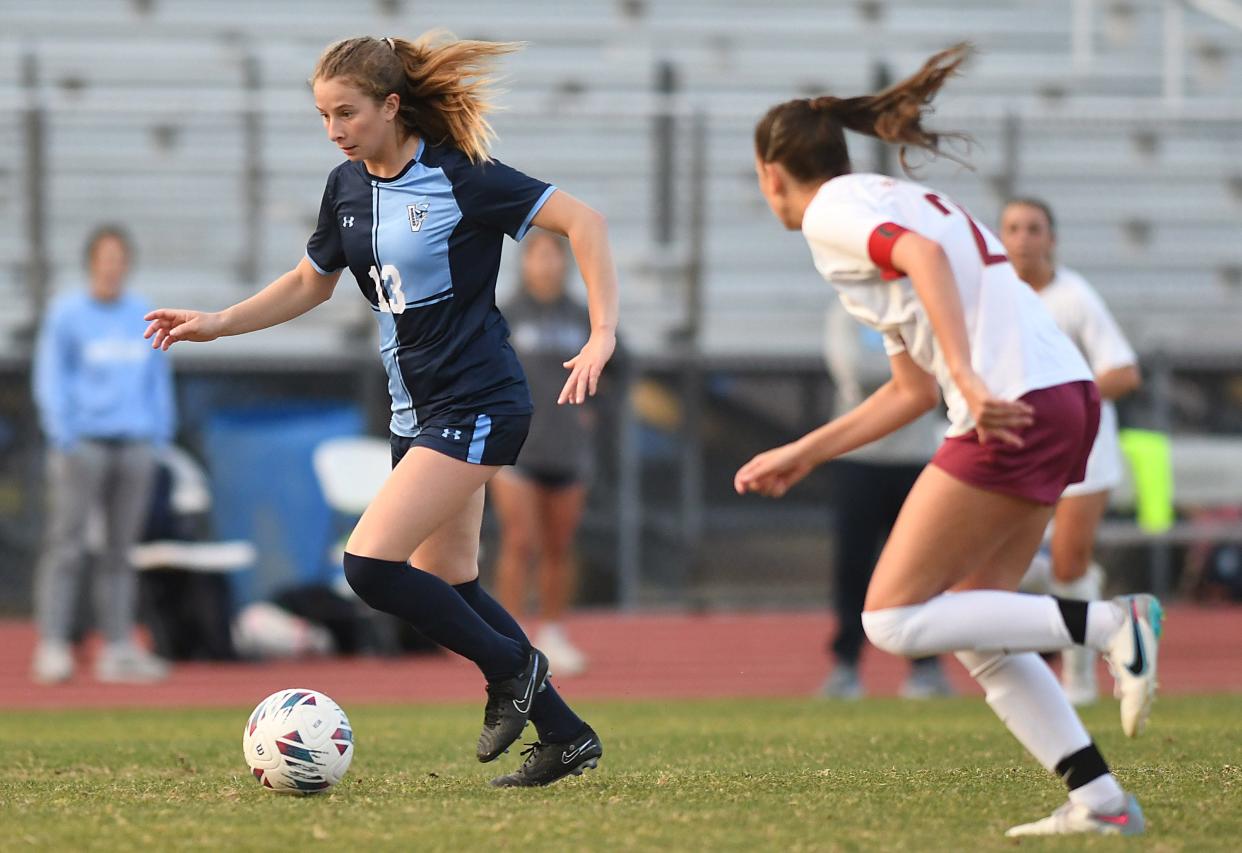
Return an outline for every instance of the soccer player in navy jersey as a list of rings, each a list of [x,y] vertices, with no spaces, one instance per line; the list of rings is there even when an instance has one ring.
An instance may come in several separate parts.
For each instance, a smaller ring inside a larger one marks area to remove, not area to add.
[[[317,226],[301,262],[255,295],[218,313],[168,308],[150,312],[146,335],[156,348],[255,331],[298,317],[329,298],[342,271],[348,266],[376,316],[391,399],[392,473],[355,528],[345,548],[345,577],[368,605],[404,619],[445,647],[473,661],[486,677],[488,699],[476,757],[492,762],[518,738],[529,719],[539,737],[519,770],[493,780],[498,787],[544,785],[596,765],[603,751],[597,734],[570,709],[549,682],[547,658],[531,644],[515,620],[479,586],[477,560],[485,485],[502,466],[514,464],[527,432],[533,405],[526,379],[508,340],[509,328],[494,302],[503,235],[520,240],[533,225],[567,236],[588,290],[591,334],[579,353],[564,364],[570,373],[556,403],[579,404],[596,391],[600,373],[614,352],[618,307],[616,278],[604,217],[572,196],[488,157],[490,62],[516,45],[449,39],[431,32],[415,40],[352,38],[330,45],[319,59],[310,83],[329,138],[347,157],[328,177]]]

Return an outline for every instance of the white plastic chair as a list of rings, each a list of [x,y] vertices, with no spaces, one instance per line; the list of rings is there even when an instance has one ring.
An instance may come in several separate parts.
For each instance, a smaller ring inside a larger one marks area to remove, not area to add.
[[[258,553],[252,543],[244,540],[205,541],[158,540],[137,544],[131,548],[130,557],[135,569],[144,570],[172,567],[191,571],[211,573],[228,573],[240,571],[253,565]],[[207,475],[196,459],[182,448],[172,445],[161,451],[160,461],[169,467],[172,475],[171,505],[174,512],[180,514],[195,514],[208,512],[213,504]]]
[[[362,514],[377,494],[391,470],[391,452],[389,442],[384,439],[362,436],[348,436],[324,440],[313,451],[312,462],[321,489],[330,508],[340,516],[349,517],[351,523]],[[334,564],[339,565],[343,560],[345,536],[329,547],[329,554]],[[337,592],[350,597],[355,595],[342,574],[333,585]]]
[[[391,452],[387,439],[357,436],[328,439],[318,444],[313,454],[313,467],[329,507],[342,515],[360,516],[377,494],[391,470]]]

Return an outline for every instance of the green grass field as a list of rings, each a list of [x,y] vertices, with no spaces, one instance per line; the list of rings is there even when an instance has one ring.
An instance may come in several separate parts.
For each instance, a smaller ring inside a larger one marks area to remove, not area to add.
[[[914,704],[875,700],[846,706],[805,700],[587,704],[584,709],[604,739],[606,755],[600,770],[546,789],[495,791],[486,780],[519,760],[516,751],[487,767],[472,759],[480,708],[459,706],[347,708],[356,732],[357,754],[346,780],[331,794],[301,799],[275,795],[258,787],[241,760],[240,733],[249,709],[198,711],[46,712],[1,714],[4,770],[0,785],[0,849],[293,849],[301,845],[343,850],[611,849],[680,850],[913,850],[1012,849],[1018,845],[1001,837],[1006,826],[1043,816],[1064,800],[1062,786],[1027,757],[979,699]],[[1086,721],[1126,786],[1138,795],[1148,815],[1149,833],[1141,849],[1172,850],[1240,849],[1242,841],[1242,696],[1162,699],[1147,735],[1131,743],[1122,736],[1111,701],[1088,711]],[[1023,840],[1026,849],[1134,849],[1133,839]]]

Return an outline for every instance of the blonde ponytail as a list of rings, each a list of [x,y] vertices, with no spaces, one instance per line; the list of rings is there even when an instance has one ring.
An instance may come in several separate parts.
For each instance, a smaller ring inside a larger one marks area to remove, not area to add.
[[[495,80],[492,65],[493,59],[520,49],[520,44],[454,39],[443,31],[430,31],[415,39],[358,37],[337,42],[324,51],[310,80],[344,79],[380,103],[390,94],[398,94],[400,101],[398,120],[406,134],[418,135],[432,144],[452,144],[474,162],[488,161],[490,145],[495,135],[486,115],[494,108],[490,101]]]

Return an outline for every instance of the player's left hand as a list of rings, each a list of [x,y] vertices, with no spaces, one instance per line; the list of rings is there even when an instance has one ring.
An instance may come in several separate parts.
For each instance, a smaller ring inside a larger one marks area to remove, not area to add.
[[[1011,401],[995,397],[981,378],[972,371],[964,376],[955,378],[974,419],[979,442],[985,445],[998,442],[1020,449],[1025,446],[1020,433],[1034,423],[1034,408],[1022,400]]]
[[[594,331],[578,355],[562,364],[571,372],[557,400],[558,404],[582,404],[588,396],[596,395],[600,375],[604,367],[612,356],[616,346],[615,333]]]
[[[738,494],[754,492],[773,498],[780,498],[794,485],[802,480],[815,466],[807,459],[801,446],[795,442],[759,454],[739,469],[734,478],[734,486]]]

